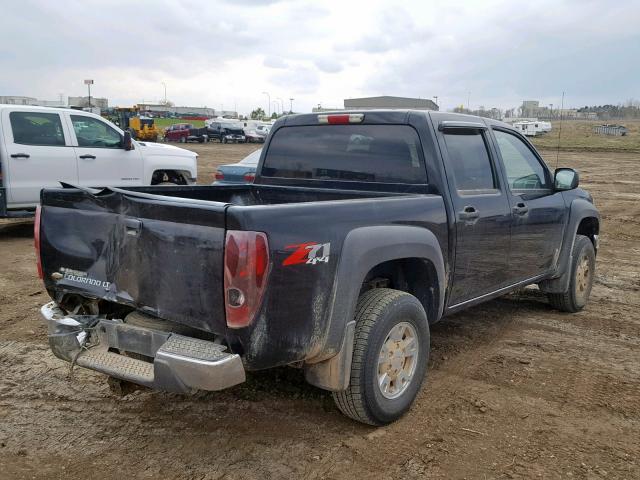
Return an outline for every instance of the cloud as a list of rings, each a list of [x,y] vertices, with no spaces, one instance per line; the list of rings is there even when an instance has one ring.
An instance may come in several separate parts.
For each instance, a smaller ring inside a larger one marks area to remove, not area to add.
[[[265,57],[263,63],[265,67],[277,69],[283,69],[288,67],[288,63],[285,60],[278,56],[272,55],[268,55],[270,56]]]
[[[296,110],[307,110],[318,103],[340,105],[343,98],[383,94],[428,97],[435,95],[446,109],[465,102],[471,91],[471,106],[517,106],[525,97],[553,104],[564,89],[569,104],[616,103],[638,95],[636,80],[640,75],[640,36],[637,26],[640,9],[638,2],[621,1],[603,6],[602,2],[570,0],[559,2],[548,0],[520,4],[504,0],[457,2],[408,0],[391,8],[385,0],[352,1],[327,0],[265,1],[233,0],[203,4],[200,0],[111,1],[67,2],[64,8],[47,0],[23,0],[0,14],[0,77],[0,94],[56,99],[60,93],[77,96],[85,93],[83,78],[94,78],[93,94],[108,97],[113,105],[162,99],[162,82],[166,82],[168,98],[178,104],[215,107],[235,105],[244,113],[265,102],[264,90],[279,98],[295,98]]]
[[[338,61],[334,59],[330,58],[324,58],[320,59],[315,59],[314,63],[317,68],[323,72],[328,73],[337,73],[343,70],[342,64]]]

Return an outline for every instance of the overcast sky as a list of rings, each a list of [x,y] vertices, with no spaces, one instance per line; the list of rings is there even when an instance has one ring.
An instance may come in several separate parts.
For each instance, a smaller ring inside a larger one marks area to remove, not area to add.
[[[267,92],[287,110],[292,97],[295,111],[308,111],[315,105],[342,107],[342,99],[357,96],[392,95],[430,98],[437,95],[444,110],[470,101],[470,107],[515,107],[526,98],[559,105],[562,91],[566,91],[566,106],[623,102],[640,96],[640,1],[456,1],[242,0],[98,1],[0,0],[0,79],[0,95],[23,95],[46,99],[87,94],[83,79],[94,78],[93,95],[108,98],[111,106],[162,100],[166,82],[168,98],[176,104],[231,109],[246,113],[258,105],[267,110]]]

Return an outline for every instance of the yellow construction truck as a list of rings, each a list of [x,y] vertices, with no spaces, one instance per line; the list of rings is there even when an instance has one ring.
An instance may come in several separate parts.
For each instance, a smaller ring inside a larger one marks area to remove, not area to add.
[[[121,129],[130,131],[133,137],[138,140],[156,142],[159,136],[159,131],[154,122],[154,118],[145,117],[140,115],[140,111],[138,106],[134,105],[133,107],[118,107],[114,108],[110,116],[109,114],[109,119],[118,125]]]

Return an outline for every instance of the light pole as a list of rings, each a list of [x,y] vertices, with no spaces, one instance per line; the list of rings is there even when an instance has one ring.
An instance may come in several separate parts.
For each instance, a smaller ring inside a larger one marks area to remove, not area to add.
[[[293,111],[292,108],[292,104],[294,100],[294,98],[289,98],[290,102],[290,112],[292,115]]]
[[[83,82],[87,85],[88,89],[88,105],[90,109],[91,107],[91,93],[90,89],[91,85],[95,82],[91,79],[87,79]]]
[[[269,93],[267,92],[261,92],[266,95],[267,95],[268,99],[268,113],[269,119],[271,116],[271,98]]]
[[[467,110],[469,114],[470,112],[470,96],[471,92],[468,92],[467,106]]]
[[[274,108],[274,112],[276,115],[277,117],[278,113],[278,102],[274,100],[273,102],[272,100],[272,106],[276,107]]]
[[[278,97],[275,99],[279,100],[281,109],[281,114],[284,114],[284,104],[282,98]]]
[[[167,89],[166,84],[165,82],[161,82],[164,88],[164,103],[165,107],[167,103]]]
[[[550,116],[549,116],[551,120],[553,117],[553,104],[549,104],[550,108]]]

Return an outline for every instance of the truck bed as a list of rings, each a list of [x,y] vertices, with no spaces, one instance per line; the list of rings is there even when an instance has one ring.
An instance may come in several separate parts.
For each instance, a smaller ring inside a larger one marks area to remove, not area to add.
[[[106,196],[115,191],[122,193],[127,192],[132,195],[143,197],[149,195],[158,200],[162,200],[162,197],[171,197],[172,201],[178,200],[182,202],[192,200],[199,202],[213,202],[239,206],[273,205],[295,203],[373,198],[404,195],[400,193],[339,189],[271,186],[265,185],[245,184],[241,185],[187,186],[149,186],[120,189],[109,188],[100,192],[96,192],[97,196]]]
[[[247,217],[257,230],[272,233],[266,225],[259,224],[258,220],[276,217],[283,223],[280,228],[284,233],[295,226],[290,218],[303,216],[307,221],[326,223],[333,213],[358,204],[370,211],[375,208],[370,200],[385,197],[409,198],[393,193],[246,185],[233,186],[104,188],[100,190],[68,188],[42,190],[41,253],[45,285],[54,299],[76,294],[86,297],[135,308],[159,317],[212,333],[220,333],[226,330],[223,291],[224,242],[227,229],[243,229],[238,219]],[[318,202],[332,202],[332,206],[321,207]]]

